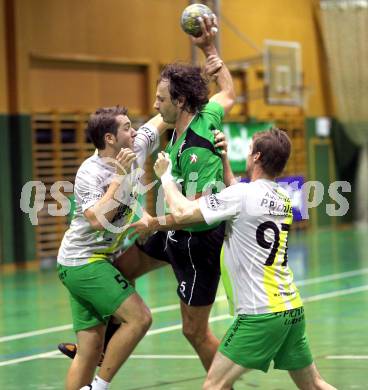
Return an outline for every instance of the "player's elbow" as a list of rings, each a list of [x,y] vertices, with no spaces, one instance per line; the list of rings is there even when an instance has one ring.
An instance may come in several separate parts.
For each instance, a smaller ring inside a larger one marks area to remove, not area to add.
[[[223,105],[223,106],[225,113],[227,113],[231,110],[234,105],[236,100],[236,96],[234,91],[230,90],[224,94]]]
[[[102,230],[104,230],[104,228],[102,224],[96,219],[98,218],[93,218],[95,219],[89,219],[88,221],[90,225],[92,228],[93,229],[97,231]]]
[[[90,224],[92,228],[93,229],[97,231],[103,230],[105,229],[103,225],[100,222],[96,221],[91,222],[90,220]]]
[[[236,96],[235,89],[233,84],[231,84],[227,90],[228,99],[231,100],[234,105],[236,98]]]
[[[235,91],[232,87],[228,92],[227,95],[227,103],[230,109],[234,106],[236,100],[236,96]]]
[[[187,214],[184,208],[180,207],[172,211],[172,213],[175,223],[179,224],[183,224],[185,223],[187,218]]]
[[[197,209],[196,202],[190,202],[184,206],[182,206],[173,211],[173,217],[176,223],[184,225],[189,224],[200,222],[202,221],[201,215],[199,211]]]
[[[95,230],[104,230],[104,228],[100,221],[98,219],[94,211],[90,209],[86,210],[88,211],[85,211],[84,215],[91,227]]]

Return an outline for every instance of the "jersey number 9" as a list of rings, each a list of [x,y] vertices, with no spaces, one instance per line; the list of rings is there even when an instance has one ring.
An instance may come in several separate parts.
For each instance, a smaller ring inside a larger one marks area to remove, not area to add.
[[[271,221],[267,221],[258,226],[256,233],[256,238],[257,242],[262,248],[267,249],[272,249],[265,263],[266,266],[272,266],[273,264],[280,245],[280,231],[278,227],[275,223]],[[274,238],[273,242],[266,241],[265,236],[265,232],[269,229],[274,232]],[[282,266],[286,266],[288,261],[287,256],[287,250],[288,246],[287,244],[288,236],[286,236],[284,259]],[[290,224],[281,223],[281,231],[285,231],[288,232],[290,228]]]

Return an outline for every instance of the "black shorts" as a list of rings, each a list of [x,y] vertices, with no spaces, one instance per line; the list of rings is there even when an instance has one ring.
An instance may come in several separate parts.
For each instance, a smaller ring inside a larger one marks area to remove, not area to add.
[[[188,232],[183,230],[164,232],[159,231],[149,238],[144,245],[135,244],[148,255],[156,259],[165,261],[171,264],[178,282],[177,294],[187,305],[196,306],[211,305],[215,299],[220,276],[220,254],[224,238],[225,227],[225,223],[221,223],[217,228],[202,232]]]

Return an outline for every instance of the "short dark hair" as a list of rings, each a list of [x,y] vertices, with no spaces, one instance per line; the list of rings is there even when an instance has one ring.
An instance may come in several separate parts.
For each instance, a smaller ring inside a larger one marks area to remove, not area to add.
[[[169,89],[171,100],[173,101],[179,98],[185,98],[183,109],[188,112],[193,113],[201,110],[208,101],[209,90],[208,85],[208,81],[202,74],[202,68],[185,64],[174,63],[166,66],[163,70],[160,75],[159,81],[165,80],[169,80]]]
[[[95,113],[91,115],[88,121],[86,130],[88,137],[92,142],[96,148],[101,149],[105,149],[106,145],[105,144],[104,137],[106,133],[111,133],[116,136],[119,125],[118,121],[116,119],[117,116],[122,115],[127,115],[128,111],[127,108],[118,106],[102,108],[97,109]]]
[[[277,128],[272,128],[266,131],[255,133],[253,137],[252,155],[260,152],[260,159],[259,159],[262,168],[265,173],[271,176],[278,176],[283,171],[291,153],[291,142],[285,130]]]

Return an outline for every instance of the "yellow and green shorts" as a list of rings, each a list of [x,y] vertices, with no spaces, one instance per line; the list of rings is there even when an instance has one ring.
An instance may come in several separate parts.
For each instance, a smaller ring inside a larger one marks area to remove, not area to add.
[[[109,261],[102,260],[79,266],[66,266],[59,264],[57,269],[59,278],[68,290],[70,294],[70,301],[71,305],[74,331],[85,330],[103,323],[107,323],[108,319],[131,294],[135,293],[135,289]]]
[[[220,345],[219,351],[235,363],[249,369],[257,369],[266,372],[268,371],[271,361],[274,361],[274,368],[285,370],[295,370],[304,368],[310,365],[313,361],[305,330],[305,320],[303,307],[276,313],[253,315],[239,315],[227,332]]]

